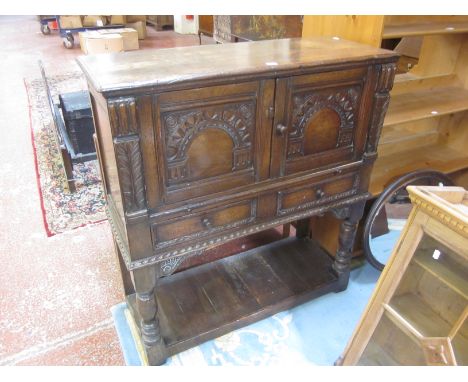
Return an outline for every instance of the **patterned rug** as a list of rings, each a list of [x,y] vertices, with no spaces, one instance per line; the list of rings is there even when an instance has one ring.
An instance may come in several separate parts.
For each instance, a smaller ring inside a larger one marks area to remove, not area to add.
[[[37,78],[24,81],[28,97],[32,140],[35,158],[35,164],[45,228],[48,236],[52,236],[73,229],[102,221],[106,219],[104,207],[105,203],[103,191],[101,184],[98,164],[96,160],[86,162],[82,164],[73,164],[73,174],[76,181],[76,192],[70,193],[67,188],[67,184],[60,153],[56,145],[53,123],[43,79]],[[86,90],[86,83],[81,73],[76,72],[55,76],[48,76],[49,86],[54,102],[58,102],[58,94],[82,90]]]

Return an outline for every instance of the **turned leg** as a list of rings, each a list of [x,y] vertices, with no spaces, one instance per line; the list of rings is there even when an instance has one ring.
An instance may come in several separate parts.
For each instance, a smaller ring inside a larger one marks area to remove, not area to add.
[[[149,365],[162,365],[166,360],[165,347],[163,339],[160,333],[160,328],[158,314],[158,308],[155,294],[156,280],[156,270],[154,266],[149,266],[132,271],[133,280],[136,293],[136,308],[140,317],[140,327],[141,335],[146,352]]]
[[[338,292],[346,289],[349,281],[350,267],[353,246],[359,221],[363,213],[365,203],[359,203],[346,208],[346,216],[341,223],[338,241],[339,243],[333,267],[339,278]]]

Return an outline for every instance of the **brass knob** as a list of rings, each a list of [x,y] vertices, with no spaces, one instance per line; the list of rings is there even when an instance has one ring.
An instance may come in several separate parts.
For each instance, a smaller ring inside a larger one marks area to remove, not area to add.
[[[325,192],[319,188],[316,191],[316,198],[319,199],[323,198],[325,196]]]
[[[276,127],[276,131],[278,135],[282,136],[286,131],[287,130],[287,126],[286,126],[282,124],[278,124]]]
[[[207,218],[203,218],[202,220],[202,224],[208,229],[212,228],[212,225],[209,219]]]

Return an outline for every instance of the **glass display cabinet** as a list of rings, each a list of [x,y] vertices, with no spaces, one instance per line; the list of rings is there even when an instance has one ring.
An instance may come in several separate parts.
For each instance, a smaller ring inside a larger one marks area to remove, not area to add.
[[[413,208],[400,238],[396,245],[362,317],[342,356],[337,360],[336,365],[468,365],[468,192],[461,187],[443,187],[409,186],[408,190]]]

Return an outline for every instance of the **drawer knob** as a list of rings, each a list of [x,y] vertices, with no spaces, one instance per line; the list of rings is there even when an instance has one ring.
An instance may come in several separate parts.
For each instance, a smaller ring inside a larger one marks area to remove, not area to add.
[[[325,192],[319,188],[319,189],[316,190],[316,198],[319,199],[323,198],[325,196]]]
[[[286,132],[287,128],[288,127],[282,124],[278,124],[276,127],[276,131],[278,135],[282,136]]]
[[[212,224],[208,218],[203,218],[202,220],[202,224],[208,229],[212,228]]]

